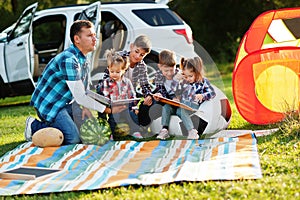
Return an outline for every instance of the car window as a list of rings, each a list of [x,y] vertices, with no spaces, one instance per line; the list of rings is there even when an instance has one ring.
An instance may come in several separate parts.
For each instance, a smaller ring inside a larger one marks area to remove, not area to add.
[[[12,38],[10,39],[16,38],[20,36],[29,32],[29,29],[31,21],[32,16],[32,12],[33,11],[29,10],[27,12],[19,22],[17,25],[17,26],[10,37]]]
[[[78,20],[79,16],[80,16],[81,12],[79,12],[75,14],[74,17],[73,21],[74,21]]]
[[[101,11],[97,10],[101,8],[97,6],[101,5],[99,4],[96,3],[89,5],[87,8],[82,11],[78,18],[82,20],[88,20],[92,22],[95,26],[97,26],[96,23],[98,23],[97,20],[99,21],[101,19],[97,19],[99,18],[99,12]]]
[[[155,9],[143,9],[133,10],[132,12],[146,23],[151,26],[158,26],[177,25],[182,25],[183,23],[181,19],[175,14],[170,10],[166,8],[159,8]]]
[[[35,46],[36,49],[40,51],[42,50],[53,49],[59,48],[59,47],[64,40],[65,35],[66,17],[63,15],[54,15],[50,16],[47,16],[34,21],[33,26],[33,42]]]

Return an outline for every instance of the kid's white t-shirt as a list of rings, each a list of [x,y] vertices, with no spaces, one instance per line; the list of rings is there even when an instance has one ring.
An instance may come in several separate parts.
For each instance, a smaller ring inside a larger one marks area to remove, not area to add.
[[[165,80],[164,85],[168,93],[171,94],[173,93],[171,87],[171,83],[172,85],[173,80]]]
[[[125,77],[131,80],[132,80],[132,76],[134,68],[129,67],[125,74]]]

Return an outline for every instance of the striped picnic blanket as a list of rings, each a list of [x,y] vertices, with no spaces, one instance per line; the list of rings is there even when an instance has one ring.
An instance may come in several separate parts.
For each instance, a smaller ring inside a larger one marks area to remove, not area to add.
[[[146,185],[152,185],[183,181],[226,180],[251,179],[256,179],[262,177],[256,143],[256,139],[254,134],[247,134],[238,137],[226,138],[227,137],[199,140],[173,140],[161,141],[157,140],[144,142],[128,141],[110,141],[103,146],[77,144],[58,147],[39,148],[35,146],[30,142],[23,143],[0,158],[0,172],[10,169],[22,166],[33,166],[57,169],[61,169],[61,171],[52,175],[37,178],[33,180],[18,180],[0,179],[0,195],[30,194],[37,193],[47,193],[67,191],[91,190],[110,187],[125,186],[133,184]]]

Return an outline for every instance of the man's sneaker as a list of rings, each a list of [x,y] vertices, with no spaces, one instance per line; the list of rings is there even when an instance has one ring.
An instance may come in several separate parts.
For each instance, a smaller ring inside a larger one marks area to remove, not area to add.
[[[134,136],[132,137],[139,139],[143,139],[143,137],[141,133],[139,132],[135,132],[130,136]]]
[[[157,139],[165,140],[166,139],[170,137],[170,136],[167,129],[165,128],[164,128],[159,132],[159,136],[158,134]]]
[[[32,139],[32,131],[31,126],[32,122],[36,119],[30,116],[28,118],[27,116],[26,122],[24,134],[26,141],[31,141]]]
[[[195,129],[193,129],[188,132],[188,136],[187,139],[189,139],[194,140],[199,139],[198,131]]]

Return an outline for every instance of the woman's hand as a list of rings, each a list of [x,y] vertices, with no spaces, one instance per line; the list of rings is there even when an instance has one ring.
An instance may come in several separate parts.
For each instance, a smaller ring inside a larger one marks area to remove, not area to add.
[[[152,97],[150,95],[145,98],[144,99],[144,103],[142,104],[149,106],[152,104]]]
[[[116,106],[112,106],[111,110],[113,111],[111,112],[112,114],[119,113],[125,110],[127,107],[126,105],[120,105]]]

